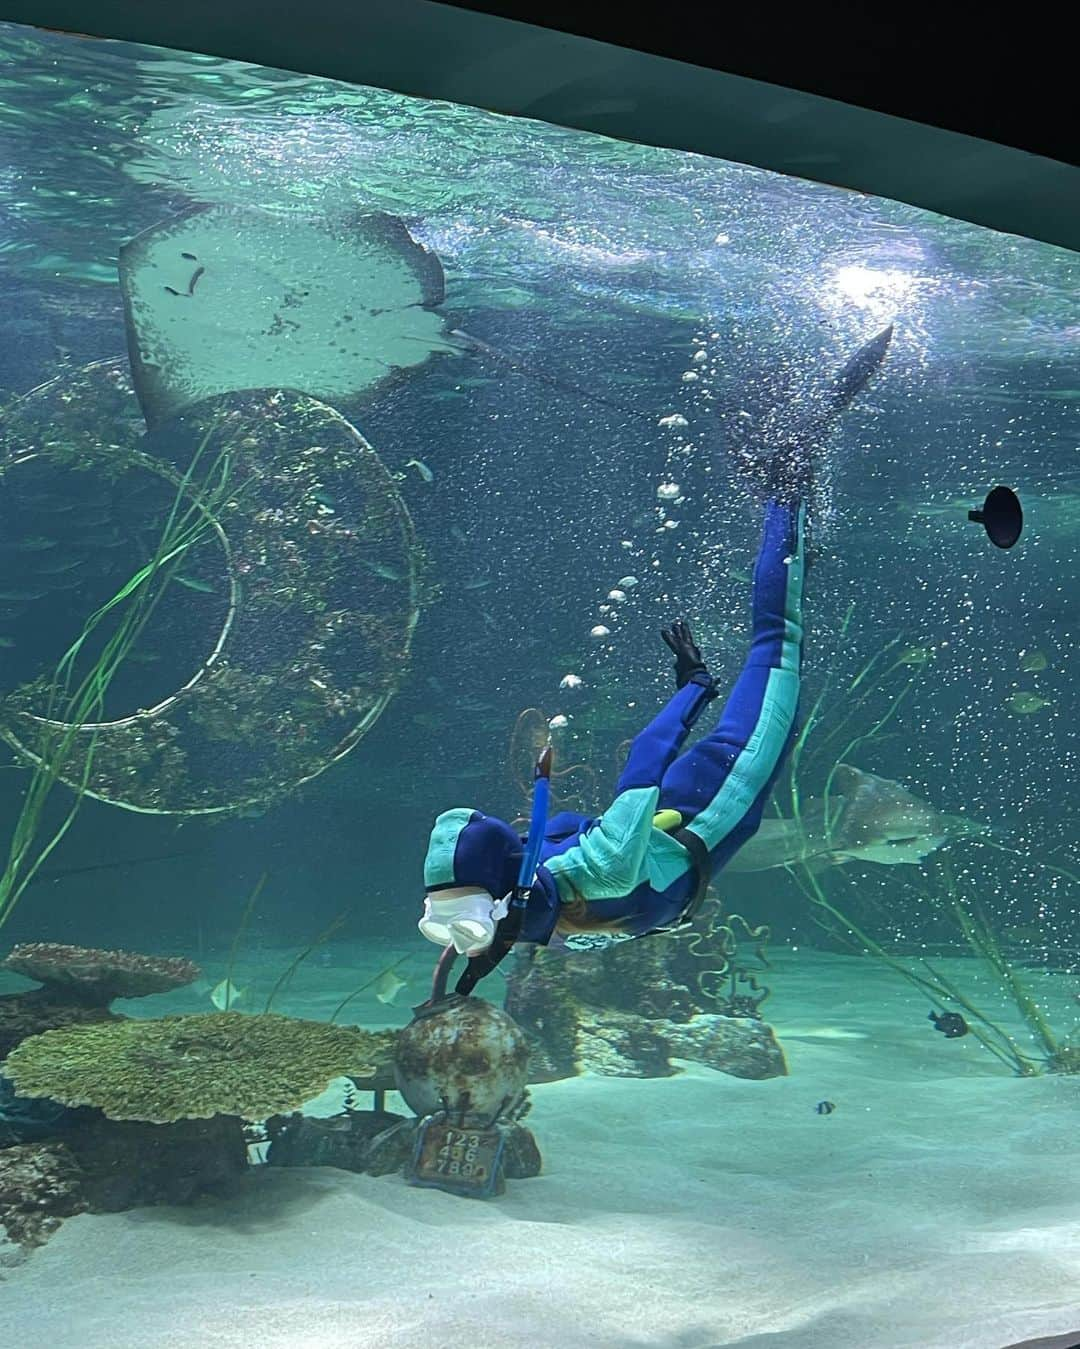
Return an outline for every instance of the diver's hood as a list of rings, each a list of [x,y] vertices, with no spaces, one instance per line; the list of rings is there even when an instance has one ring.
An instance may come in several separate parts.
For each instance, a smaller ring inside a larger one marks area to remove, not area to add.
[[[424,882],[427,892],[437,898],[438,892],[452,887],[486,891],[492,900],[508,894],[516,883],[523,853],[523,840],[504,820],[467,808],[455,808],[439,815],[431,832],[424,867]]]

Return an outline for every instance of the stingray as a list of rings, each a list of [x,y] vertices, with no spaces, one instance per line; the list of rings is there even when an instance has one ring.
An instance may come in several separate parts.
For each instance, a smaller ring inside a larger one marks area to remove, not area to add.
[[[120,250],[119,266],[131,366],[141,409],[150,427],[209,396],[247,387],[299,389],[334,406],[360,398],[403,370],[424,364],[435,351],[456,350],[446,337],[447,325],[438,308],[444,298],[444,276],[437,256],[412,238],[401,219],[381,213],[358,214],[342,222],[228,206],[199,206],[141,232]]]
[[[941,813],[897,783],[842,763],[836,767],[828,801],[808,799],[799,820],[780,818],[765,819],[756,835],[729,862],[726,870],[748,872],[802,863],[815,871],[857,860],[885,865],[917,865],[952,839],[991,833],[988,825],[960,816]]]

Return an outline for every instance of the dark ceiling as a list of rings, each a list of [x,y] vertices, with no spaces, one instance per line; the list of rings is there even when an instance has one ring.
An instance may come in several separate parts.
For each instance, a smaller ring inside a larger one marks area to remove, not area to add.
[[[691,150],[901,200],[995,228],[1080,249],[1080,140],[1070,102],[1076,85],[1069,43],[1048,5],[1001,10],[909,1],[905,6],[745,4],[734,14],[730,5],[632,4],[436,3],[431,0],[219,0],[94,0],[0,0],[0,19],[209,53],[523,115],[630,140]]]

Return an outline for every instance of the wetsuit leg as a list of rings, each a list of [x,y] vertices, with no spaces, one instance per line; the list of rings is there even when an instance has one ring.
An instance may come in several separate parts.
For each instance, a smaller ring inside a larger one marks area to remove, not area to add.
[[[803,632],[801,606],[804,571],[804,506],[771,501],[766,507],[764,535],[755,570],[753,590],[753,630],[750,654],[714,730],[670,764],[662,779],[658,808],[675,810],[706,845],[720,865],[757,829],[765,800],[791,742],[797,714]]]

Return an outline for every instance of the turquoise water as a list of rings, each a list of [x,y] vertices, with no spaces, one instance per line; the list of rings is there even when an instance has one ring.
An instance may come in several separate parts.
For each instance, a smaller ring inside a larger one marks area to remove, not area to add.
[[[685,614],[721,684],[733,681],[744,655],[759,499],[744,466],[784,415],[885,324],[896,326],[885,369],[819,449],[801,738],[774,794],[760,841],[813,833],[814,802],[840,794],[837,763],[865,773],[866,818],[816,869],[776,841],[761,868],[719,876],[697,947],[673,941],[658,960],[701,1015],[734,1010],[729,997],[753,990],[789,1059],[784,1079],[748,1082],[697,1064],[656,1082],[584,1074],[534,1087],[545,1177],[512,1183],[501,1222],[583,1224],[565,1248],[580,1263],[593,1217],[608,1240],[623,1216],[631,1252],[611,1276],[597,1339],[581,1328],[589,1289],[555,1262],[542,1277],[566,1281],[564,1329],[545,1341],[542,1310],[519,1284],[492,1343],[792,1344],[987,1345],[1068,1328],[1076,1246],[1031,1168],[1010,1172],[1010,1129],[1068,1186],[1080,1015],[1075,694],[1078,609],[1080,328],[1075,255],[880,200],[717,161],[205,57],[0,27],[0,438],[0,720],[3,732],[1,946],[46,940],[193,959],[202,972],[187,988],[121,1005],[137,1018],[211,1011],[227,978],[236,1010],[330,1019],[374,1029],[404,1025],[426,993],[434,951],[417,934],[426,835],[437,812],[462,804],[520,817],[535,749],[551,738],[561,807],[602,811],[625,746],[671,685],[659,627]],[[264,1236],[259,1268],[296,1267],[298,1208],[355,1197],[353,1240],[375,1243],[380,1213],[423,1226],[426,1203],[466,1246],[484,1220],[391,1178],[319,1172],[309,1193],[294,1172],[281,1210],[242,1217]],[[372,1282],[310,1290],[311,1326],[273,1329],[225,1331],[239,1293],[199,1286],[206,1343],[322,1344],[341,1337],[329,1309],[351,1297],[375,1319],[345,1343],[421,1343],[437,1322],[394,1313],[392,1266],[420,1235],[396,1233]],[[201,494],[181,561],[94,704],[70,701],[127,611],[111,610],[81,646],[66,690],[56,666],[87,623],[153,555],[194,462]],[[705,1286],[695,1316],[675,1316],[688,1250],[731,1256],[727,1192],[745,1236],[758,1184],[768,1191],[755,1259],[741,1262],[734,1304]],[[23,1318],[66,1254],[92,1279],[94,1242],[123,1242],[125,1215],[79,1217],[9,1276]],[[997,482],[1017,490],[1027,513],[1021,543],[1002,553],[965,517]],[[688,1130],[699,1201],[657,1131],[619,1132],[639,1101]],[[133,1330],[109,1329],[88,1309],[81,1344],[173,1344],[128,1289]],[[198,1231],[161,1222],[137,1283],[165,1285],[170,1234],[199,1270]],[[929,1167],[925,1191],[870,1177],[885,1139]],[[803,1236],[781,1259],[785,1210],[828,1216],[813,1280]],[[64,756],[23,855],[17,846],[36,789],[34,752]],[[729,1100],[739,1117],[734,1180],[707,1149]],[[635,1260],[660,1292],[638,1331],[614,1310],[634,1294]],[[966,1169],[981,1150],[1005,1192],[965,1207]],[[452,1343],[469,1343],[463,1288],[438,1264]],[[843,1139],[818,1186],[805,1131],[837,1125]],[[675,1178],[689,1226],[637,1223]],[[919,1315],[889,1309],[909,1248]],[[972,1030],[955,1041],[933,1033],[929,1011],[963,1013]],[[42,720],[101,724],[57,749]],[[631,1011],[648,993],[628,966],[617,1005]],[[872,1233],[868,1288],[852,1241],[861,1223]],[[390,966],[406,983],[381,1002],[374,981]],[[950,1241],[928,1236],[934,1187]],[[402,1304],[428,1291],[413,1272],[399,1277]],[[950,1284],[968,1290],[954,1318]],[[775,1127],[759,1157],[752,1134]]]

